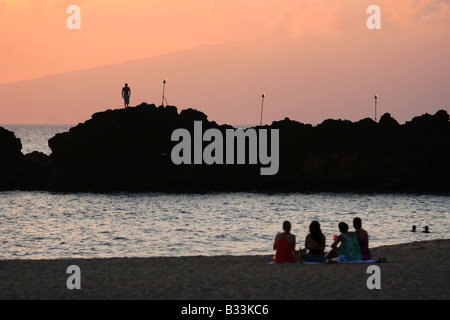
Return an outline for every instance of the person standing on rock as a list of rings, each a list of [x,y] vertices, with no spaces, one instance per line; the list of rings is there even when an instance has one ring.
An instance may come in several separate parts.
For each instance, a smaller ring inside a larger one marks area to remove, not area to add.
[[[131,89],[129,88],[127,83],[125,83],[125,87],[123,87],[122,92],[122,97],[124,100],[124,106],[127,107],[129,106],[129,99],[131,95]]]

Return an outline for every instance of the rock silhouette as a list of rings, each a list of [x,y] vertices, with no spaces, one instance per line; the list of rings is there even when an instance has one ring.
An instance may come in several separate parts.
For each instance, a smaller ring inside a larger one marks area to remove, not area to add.
[[[22,145],[20,139],[16,138],[14,133],[0,127],[0,189],[7,189],[14,186],[14,172],[17,171],[23,156],[22,151],[21,153]]]
[[[269,176],[260,176],[260,165],[174,165],[171,160],[171,150],[178,142],[171,142],[171,133],[178,128],[184,128],[193,133],[193,121],[202,121],[203,129],[215,128],[223,132],[232,126],[217,124],[200,111],[189,109],[179,112],[175,106],[160,107],[150,104],[143,103],[137,107],[105,111],[94,114],[91,119],[72,128],[67,132],[55,135],[48,143],[53,153],[49,156],[36,152],[22,156],[20,143],[13,133],[0,129],[0,145],[2,170],[1,189],[26,189],[64,191],[147,191],[190,192],[225,191],[301,192],[308,191],[348,191],[401,192],[450,191],[450,125],[448,112],[441,110],[434,115],[425,114],[401,125],[388,114],[384,114],[378,123],[368,118],[355,122],[344,120],[327,120],[316,126],[285,119],[257,129],[280,129],[280,167],[277,175]]]

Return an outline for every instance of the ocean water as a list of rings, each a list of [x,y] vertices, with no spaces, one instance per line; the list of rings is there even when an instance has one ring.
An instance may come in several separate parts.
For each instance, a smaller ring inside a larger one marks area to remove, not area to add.
[[[30,153],[34,151],[38,151],[48,155],[51,154],[51,150],[48,145],[48,140],[54,136],[58,133],[66,132],[75,125],[0,125],[2,127],[10,131],[14,132],[16,137],[21,139],[22,145],[22,153],[26,154]]]
[[[337,222],[344,221],[351,225],[353,218],[359,215],[363,220],[363,227],[369,232],[371,246],[375,246],[425,240],[448,238],[449,228],[450,196],[440,195],[338,194],[275,194],[239,193],[195,194],[159,194],[113,193],[109,194],[29,192],[10,191],[0,193],[0,259],[33,259],[115,257],[137,257],[199,255],[248,255],[271,254],[275,234],[281,231],[282,221],[289,220],[292,224],[292,233],[297,236],[299,244],[303,245],[310,221],[318,220],[330,246],[333,233],[338,233]],[[425,224],[430,227],[431,234],[413,233],[409,231],[414,223],[420,232]]]
[[[0,192],[0,259],[35,259],[124,257],[246,255],[273,254],[272,246],[276,233],[281,231],[282,221],[289,220],[292,224],[292,233],[297,236],[297,250],[304,242],[310,221],[319,220],[329,247],[333,233],[338,233],[337,223],[344,221],[351,225],[353,218],[359,216],[363,221],[363,226],[369,233],[371,247],[423,240],[449,239],[450,194],[411,194],[303,193],[277,194],[245,193],[174,194],[156,193],[61,193],[23,191]],[[19,138],[23,139],[24,150],[39,151],[49,154],[46,138],[66,130],[71,126],[53,126],[49,129],[42,126],[31,126],[14,131]],[[425,225],[429,226],[431,233],[425,234],[421,232]],[[418,226],[418,233],[410,232],[412,225]]]

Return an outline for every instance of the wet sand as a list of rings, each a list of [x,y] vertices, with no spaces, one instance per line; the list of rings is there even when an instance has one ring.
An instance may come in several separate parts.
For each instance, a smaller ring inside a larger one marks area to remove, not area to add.
[[[217,256],[133,258],[53,260],[0,260],[0,299],[142,299],[165,300],[277,300],[322,299],[450,299],[450,240],[434,240],[374,248],[370,249],[374,258],[386,257],[389,263],[313,265],[293,264],[274,265],[266,264],[272,259],[272,255],[248,256]],[[70,265],[78,265],[81,270],[81,290],[69,290],[65,284],[70,275],[65,272]],[[376,265],[380,267],[381,275],[381,289],[369,290],[366,283],[371,274],[366,273],[369,265]]]

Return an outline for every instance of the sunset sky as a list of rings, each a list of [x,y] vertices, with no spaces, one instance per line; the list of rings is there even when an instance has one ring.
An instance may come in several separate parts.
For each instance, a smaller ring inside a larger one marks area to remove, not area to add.
[[[208,113],[209,119],[228,124],[253,124],[258,121],[261,92],[267,92],[265,123],[286,117],[306,123],[319,123],[328,118],[342,118],[354,120],[373,116],[373,95],[379,93],[380,114],[388,111],[401,123],[425,112],[434,113],[441,108],[449,111],[450,93],[450,0],[154,0],[0,0],[0,95],[0,123],[63,123],[74,124],[87,120],[92,113],[123,106],[119,93],[123,83],[129,82],[133,92],[131,106],[143,102],[160,103],[161,81],[168,76],[168,101],[180,108],[193,107]],[[37,78],[150,58],[169,60],[172,54],[177,55],[177,61],[169,63],[174,68],[147,74],[145,87],[140,77],[117,77],[116,82],[108,82],[112,76],[98,68],[95,81],[78,93],[87,99],[78,107],[67,98],[70,74],[65,78],[44,78],[47,84]],[[372,3],[381,7],[381,30],[370,30],[365,26],[369,15],[366,10]],[[74,4],[81,8],[81,30],[69,30],[66,25],[68,6]],[[197,61],[190,56],[202,45],[212,46],[211,54]],[[44,89],[51,102],[43,103],[41,94]],[[202,79],[209,83],[202,88]],[[110,87],[99,89],[103,83]]]

